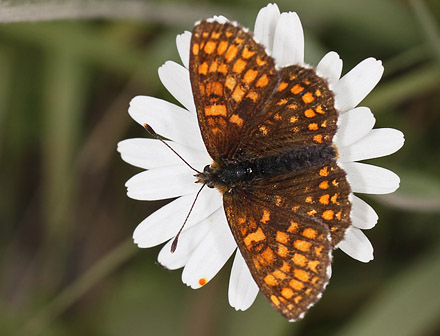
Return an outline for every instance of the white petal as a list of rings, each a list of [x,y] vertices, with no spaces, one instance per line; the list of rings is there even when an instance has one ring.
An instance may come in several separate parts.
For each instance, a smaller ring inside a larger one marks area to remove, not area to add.
[[[165,87],[186,109],[195,114],[196,111],[194,103],[192,91],[188,69],[177,63],[172,61],[166,61],[158,70],[159,76],[162,83]]]
[[[119,142],[117,149],[121,154],[122,159],[128,163],[137,167],[148,169],[168,166],[179,165],[183,163],[181,159],[161,142],[155,139],[145,139],[128,139]],[[178,143],[170,141],[165,141],[190,164],[197,169],[203,169],[204,165],[209,164],[212,160],[206,151],[200,151]]]
[[[317,66],[316,71],[318,75],[324,78],[328,81],[330,89],[337,83],[340,78],[342,71],[343,63],[339,56],[336,52],[332,51],[326,54],[321,60]]]
[[[275,32],[273,48],[273,56],[276,60],[276,64],[279,68],[282,67],[295,64],[299,65],[303,65],[304,61],[304,36],[302,26],[299,18],[297,14],[293,12],[289,12],[287,13],[282,13],[279,18]]]
[[[349,227],[346,232],[344,239],[337,246],[348,255],[353,258],[359,261],[364,262],[368,262],[373,260],[373,249],[372,245],[368,239],[362,231],[356,228]]]
[[[187,229],[183,230],[178,239],[177,249],[171,254],[171,248],[174,238],[171,239],[161,250],[158,256],[158,261],[160,264],[168,269],[173,270],[183,267],[188,261],[191,255],[210,229],[210,219],[208,218]]]
[[[392,154],[398,150],[403,146],[404,140],[403,133],[395,129],[385,128],[380,129],[374,129],[370,131],[368,135],[350,146],[339,150],[339,159],[341,162],[365,160],[367,159],[376,158]]]
[[[188,70],[189,66],[190,43],[191,41],[191,32],[187,31],[184,32],[184,33],[177,35],[176,40],[176,44],[179,55],[182,61],[182,63]]]
[[[204,145],[196,117],[184,109],[178,106],[163,100],[152,97],[144,96],[137,96],[130,101],[129,113],[132,118],[142,126],[146,123],[150,125],[156,132],[162,136],[172,140],[200,150],[204,150]]]
[[[335,106],[338,111],[342,113],[355,107],[367,96],[380,80],[384,69],[381,62],[373,58],[368,58],[361,62],[345,75],[339,81],[334,87],[335,99]]]
[[[354,192],[373,194],[385,194],[393,192],[399,187],[400,179],[396,173],[384,168],[367,164],[355,162],[347,162],[343,163],[339,163],[344,170],[346,171],[348,180],[353,191]]]
[[[149,216],[138,225],[134,232],[133,237],[134,241],[139,247],[144,248],[155,246],[161,244],[175,236],[179,230],[185,219],[195,198],[195,194],[189,194],[181,197],[167,204]],[[198,199],[189,217],[185,227],[187,229],[205,219],[215,211],[221,207],[222,201],[222,196],[217,190],[205,188],[200,194]]]
[[[362,229],[370,229],[376,225],[378,218],[378,216],[373,208],[367,203],[363,200],[353,195],[351,200],[352,202],[352,209],[351,213],[352,225],[357,228]]]
[[[185,165],[165,167],[152,169],[136,174],[126,182],[127,191],[127,195],[131,198],[139,200],[156,200],[172,198],[184,195],[195,193],[200,189],[201,185],[195,183],[194,173],[190,168]]]
[[[269,52],[272,52],[276,25],[280,14],[279,7],[275,4],[269,4],[260,10],[257,16],[254,28],[254,34],[255,40],[263,44],[267,48]]]
[[[350,145],[354,143],[368,134],[372,129],[375,123],[375,119],[373,114],[369,108],[365,107],[358,107],[339,116],[338,123],[338,130],[334,139],[335,143],[341,152],[341,148]]]
[[[182,281],[186,284],[194,289],[199,288],[211,280],[223,266],[230,257],[237,246],[227,223],[223,208],[221,208],[214,213],[211,217],[211,221],[210,230],[192,254],[184,268],[182,275]]]
[[[245,262],[239,250],[237,249],[231,272],[228,294],[229,304],[237,310],[241,310],[243,311],[249,308],[255,300],[258,293],[259,289],[250,272],[248,267]]]

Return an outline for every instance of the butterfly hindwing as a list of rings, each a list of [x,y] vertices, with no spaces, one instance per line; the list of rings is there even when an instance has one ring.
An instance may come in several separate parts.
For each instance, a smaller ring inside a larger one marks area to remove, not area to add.
[[[310,217],[303,217],[291,211],[282,208],[273,203],[258,199],[256,195],[248,192],[235,191],[224,195],[224,208],[232,231],[241,253],[261,291],[277,311],[291,321],[301,319],[308,308],[318,301],[329,279],[332,250],[328,227]]]
[[[200,127],[203,139],[209,153],[213,159],[229,157],[238,144],[237,139],[242,137],[250,122],[274,89],[277,81],[277,77],[273,59],[265,53],[264,47],[256,42],[251,34],[235,24],[229,22],[225,23],[203,21],[194,28],[190,48],[190,61],[189,66],[191,83]]]

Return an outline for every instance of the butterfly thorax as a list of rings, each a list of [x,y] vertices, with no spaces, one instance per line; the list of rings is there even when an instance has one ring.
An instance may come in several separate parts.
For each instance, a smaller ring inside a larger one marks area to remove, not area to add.
[[[212,164],[205,167],[203,172],[196,175],[197,182],[205,184],[211,188],[217,187],[223,193],[237,187],[244,187],[259,180],[276,176],[297,172],[319,166],[323,164],[328,163],[336,158],[336,151],[334,147],[330,145],[318,145],[314,146],[308,146],[270,156],[236,160],[217,159]]]

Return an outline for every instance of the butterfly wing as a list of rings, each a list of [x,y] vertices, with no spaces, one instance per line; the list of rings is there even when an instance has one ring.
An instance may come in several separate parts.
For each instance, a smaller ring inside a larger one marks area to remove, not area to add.
[[[325,80],[317,75],[314,70],[294,65],[283,68],[279,71],[279,81],[271,96],[262,108],[262,112],[254,118],[248,134],[242,138],[239,149],[235,154],[236,158],[245,157],[253,157],[273,155],[281,152],[312,145],[324,145],[331,144],[333,137],[336,132],[338,114],[334,107],[334,97]]]
[[[278,207],[274,204],[260,199],[256,194],[236,190],[224,195],[224,208],[232,231],[241,253],[248,266],[253,277],[261,291],[277,311],[291,321],[301,319],[306,311],[319,299],[330,278],[331,252],[332,250],[328,228],[320,222],[310,217],[304,217],[292,211]]]
[[[190,61],[189,66],[192,89],[200,127],[203,139],[209,153],[213,159],[224,158],[230,158],[238,144],[237,139],[241,138],[249,126],[249,122],[260,111],[263,104],[271,94],[277,82],[277,77],[273,59],[266,54],[263,46],[255,42],[251,33],[230,22],[223,23],[202,21],[193,30],[190,48]]]

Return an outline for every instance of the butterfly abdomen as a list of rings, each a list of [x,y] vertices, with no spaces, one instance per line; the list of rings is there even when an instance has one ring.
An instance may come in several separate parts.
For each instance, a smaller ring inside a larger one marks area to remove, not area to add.
[[[205,171],[199,177],[199,182],[206,183],[210,188],[215,187],[226,190],[239,186],[243,186],[247,184],[251,184],[255,181],[267,178],[299,171],[319,166],[329,162],[335,159],[336,155],[335,149],[330,145],[308,146],[275,155],[232,162],[215,162],[213,165],[205,167]]]

